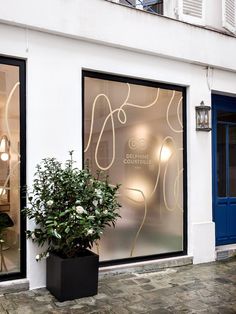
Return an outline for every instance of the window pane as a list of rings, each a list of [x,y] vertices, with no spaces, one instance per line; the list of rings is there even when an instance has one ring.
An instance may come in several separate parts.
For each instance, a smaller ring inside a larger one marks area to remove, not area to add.
[[[217,113],[217,117],[218,121],[227,122],[231,122],[235,123],[236,121],[236,113],[234,112],[218,111]]]
[[[115,229],[107,228],[99,245],[99,252],[101,261],[174,252],[183,250],[183,161],[182,92],[178,91],[151,87],[122,82],[86,77],[85,82],[85,98],[84,107],[85,111],[84,132],[84,159],[88,161],[94,174],[99,169],[108,174],[112,184],[122,183],[120,201],[122,205],[120,212],[122,217],[118,222]]]
[[[226,128],[224,125],[218,124],[217,127],[217,174],[218,192],[218,196],[221,197],[225,197],[226,195]]]
[[[163,14],[163,1],[149,0],[144,0],[143,2],[143,6],[144,10],[146,10],[150,12],[154,12],[159,14]]]
[[[20,174],[20,170],[19,166],[20,162],[19,147],[20,140],[19,135],[19,71],[18,67],[0,64],[0,239],[2,244],[0,246],[0,252],[2,259],[2,269],[0,270],[0,274],[3,274],[7,272],[20,272],[20,195],[19,190]]]
[[[229,129],[229,190],[230,196],[232,196],[236,197],[236,126],[230,126]]]
[[[127,5],[130,5],[134,7],[136,6],[136,0],[120,0],[119,3]]]

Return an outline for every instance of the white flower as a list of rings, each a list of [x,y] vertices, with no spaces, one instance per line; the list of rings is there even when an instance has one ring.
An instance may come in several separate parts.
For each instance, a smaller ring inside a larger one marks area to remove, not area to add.
[[[94,230],[92,228],[87,231],[87,235],[89,235],[93,234]]]
[[[76,206],[76,211],[78,214],[82,214],[86,212],[82,206]]]
[[[75,216],[78,216],[74,213],[73,212],[70,216],[70,217],[72,220],[78,217]]]
[[[45,203],[49,206],[52,206],[54,202],[52,201],[54,200],[50,200]]]
[[[99,198],[100,196],[101,198],[102,192],[100,189],[95,189],[95,192]]]
[[[97,207],[98,203],[98,202],[99,201],[95,200],[92,202],[95,207]]]
[[[104,199],[100,198],[99,203],[102,204],[103,200]]]
[[[96,216],[89,216],[88,219],[93,220],[95,217]]]
[[[49,256],[49,252],[47,252],[45,257],[48,258]]]
[[[34,239],[36,238],[34,233],[31,233],[31,238]]]
[[[104,210],[103,212],[106,216],[108,214],[108,210]]]
[[[40,257],[39,253],[38,256],[37,254],[35,258],[37,262],[38,260],[39,262]]]

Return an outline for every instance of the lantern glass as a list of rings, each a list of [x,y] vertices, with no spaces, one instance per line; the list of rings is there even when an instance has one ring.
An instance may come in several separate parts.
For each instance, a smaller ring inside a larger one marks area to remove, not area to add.
[[[201,131],[209,131],[211,130],[210,125],[210,120],[209,116],[211,108],[209,106],[205,106],[203,102],[202,101],[201,105],[196,107],[196,130]]]

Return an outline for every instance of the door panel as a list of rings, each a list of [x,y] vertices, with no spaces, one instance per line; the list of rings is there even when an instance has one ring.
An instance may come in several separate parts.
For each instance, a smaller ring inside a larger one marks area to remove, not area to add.
[[[236,98],[216,95],[213,95],[212,99],[213,109],[212,113],[213,117],[212,124],[212,141],[213,145],[212,149],[213,157],[213,215],[216,227],[216,244],[218,245],[236,243]]]
[[[225,214],[227,210],[227,203],[218,204],[215,209],[215,217],[216,221],[220,221],[220,223],[216,224],[216,232],[218,236],[218,237],[222,238],[226,238],[227,236],[228,225],[227,220],[227,215]]]
[[[224,125],[218,124],[217,127],[217,187],[218,193],[217,193],[219,197],[225,197],[226,195],[226,139],[226,129]]]
[[[235,200],[233,204],[231,203],[229,207],[229,235],[232,240],[234,239],[235,241],[236,237],[236,203]]]
[[[229,126],[229,196],[232,197],[236,197],[236,126]]]

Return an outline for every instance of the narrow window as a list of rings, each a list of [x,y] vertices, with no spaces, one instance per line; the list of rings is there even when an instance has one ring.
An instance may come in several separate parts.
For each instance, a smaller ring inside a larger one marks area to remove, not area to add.
[[[24,81],[25,66],[24,61],[19,61],[10,59],[0,58],[0,280],[9,277],[20,277],[25,275],[25,248],[24,223],[21,217],[21,208],[23,203],[21,195],[25,182],[24,169],[25,165],[24,156],[24,145],[25,147],[24,137],[21,131],[21,126],[24,127],[23,119],[24,111],[24,101],[25,94],[24,90],[25,86]]]

